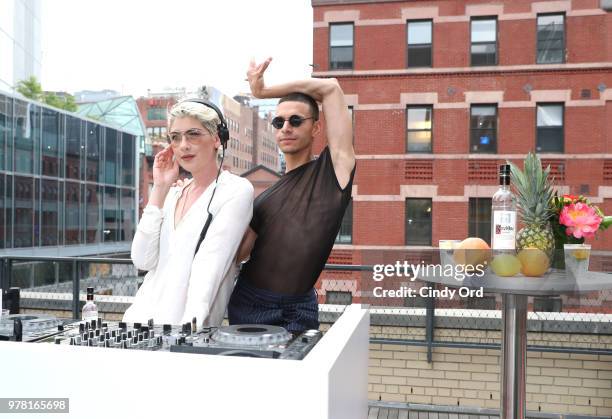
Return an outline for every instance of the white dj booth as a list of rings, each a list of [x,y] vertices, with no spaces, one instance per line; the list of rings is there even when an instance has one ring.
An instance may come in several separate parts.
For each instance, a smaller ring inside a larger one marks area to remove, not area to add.
[[[35,343],[0,342],[0,398],[69,398],[69,414],[54,414],[53,418],[148,418],[276,418],[289,419],[299,418],[366,419],[367,413],[369,312],[363,305],[350,305],[302,361],[270,359],[130,350]],[[34,414],[21,414],[17,417],[39,417]]]

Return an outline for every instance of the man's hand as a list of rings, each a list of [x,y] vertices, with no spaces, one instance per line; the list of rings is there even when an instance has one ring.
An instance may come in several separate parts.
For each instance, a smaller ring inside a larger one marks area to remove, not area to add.
[[[254,59],[251,59],[247,73],[247,78],[250,86],[251,92],[255,98],[264,98],[263,94],[264,94],[265,87],[263,75],[265,71],[273,58],[269,57],[263,63],[257,64],[255,63]]]

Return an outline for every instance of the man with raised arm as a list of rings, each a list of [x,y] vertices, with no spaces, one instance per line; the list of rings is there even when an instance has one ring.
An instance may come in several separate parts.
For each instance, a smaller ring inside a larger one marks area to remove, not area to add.
[[[258,98],[280,98],[272,124],[276,131],[275,135],[278,146],[285,156],[287,172],[279,181],[264,192],[255,200],[252,220],[238,252],[239,262],[250,257],[243,267],[228,306],[229,324],[264,324],[279,325],[296,334],[308,329],[318,329],[318,306],[316,293],[313,287],[323,268],[331,251],[346,208],[350,202],[352,185],[355,169],[355,157],[352,142],[352,124],[342,91],[336,79],[306,79],[273,86],[265,86],[263,74],[272,60],[268,59],[259,65],[251,61],[247,75],[252,94]],[[328,143],[316,160],[312,157],[313,138],[321,132],[318,101],[321,105],[325,118],[325,136]]]

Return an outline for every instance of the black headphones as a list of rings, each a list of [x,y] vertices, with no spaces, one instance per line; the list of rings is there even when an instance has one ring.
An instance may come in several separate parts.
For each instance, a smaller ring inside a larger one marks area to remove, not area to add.
[[[217,130],[223,149],[226,149],[228,140],[230,136],[226,121],[220,109],[214,104],[204,99],[198,98],[188,98],[181,101],[182,102],[192,102],[201,104],[209,108],[214,110],[218,116],[221,122],[217,126]]]
[[[220,109],[212,103],[204,99],[198,98],[188,98],[181,101],[182,102],[192,102],[201,104],[215,111],[221,122],[217,126],[217,132],[223,149],[221,160],[215,181],[215,185],[209,202],[206,210],[207,212],[207,218],[204,226],[200,234],[194,255],[197,253],[206,235],[210,225],[213,219],[213,215],[210,211],[210,206],[215,193],[224,158],[225,152],[229,138],[229,131],[224,117]]]

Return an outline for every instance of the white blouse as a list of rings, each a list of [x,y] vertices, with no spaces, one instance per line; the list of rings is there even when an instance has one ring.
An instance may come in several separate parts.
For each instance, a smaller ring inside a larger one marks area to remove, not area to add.
[[[179,324],[190,322],[195,316],[199,328],[203,326],[219,326],[223,319],[226,307],[234,285],[234,279],[238,272],[235,256],[244,233],[252,217],[253,187],[249,181],[224,170],[220,175],[217,188],[210,207],[213,218],[206,236],[194,258],[194,254],[198,239],[207,217],[207,209],[214,187],[214,181],[188,210],[175,228],[174,223],[175,208],[182,191],[189,183],[180,188],[172,188],[165,199],[163,210],[150,204],[145,208],[132,243],[131,256],[134,265],[139,269],[149,271],[136,295],[133,303],[124,314],[123,320],[127,322],[146,322],[152,318],[156,324]]]

